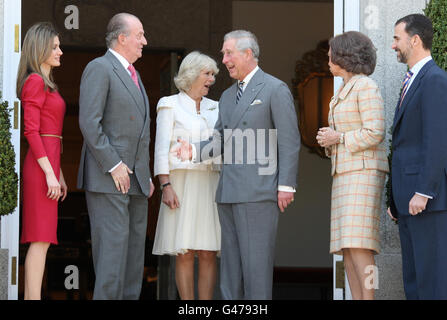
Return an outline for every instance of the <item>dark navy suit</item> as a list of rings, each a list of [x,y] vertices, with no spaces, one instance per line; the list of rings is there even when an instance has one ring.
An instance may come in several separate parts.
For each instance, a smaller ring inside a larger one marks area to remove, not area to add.
[[[417,74],[403,100],[401,106],[397,107],[393,125],[392,144],[393,155],[392,160],[392,200],[391,210],[393,215],[398,218],[402,252],[404,286],[407,299],[447,299],[447,73],[438,67],[432,59]],[[416,192],[433,197],[428,202],[425,210],[416,216],[411,216],[409,212],[409,202]]]

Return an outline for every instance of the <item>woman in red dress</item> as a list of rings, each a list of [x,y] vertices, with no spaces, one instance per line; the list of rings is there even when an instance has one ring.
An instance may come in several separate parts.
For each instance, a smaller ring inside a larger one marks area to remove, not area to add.
[[[25,260],[25,299],[37,300],[41,298],[41,289],[47,251],[51,244],[57,244],[57,217],[58,199],[64,200],[67,194],[67,188],[60,165],[63,120],[65,112],[65,103],[57,91],[57,87],[52,78],[52,68],[60,66],[60,58],[62,54],[58,35],[51,23],[38,23],[29,29],[24,39],[17,77],[17,96],[21,99],[24,112],[24,133],[30,147],[24,162],[22,175],[23,183],[23,207],[21,243],[30,243]]]

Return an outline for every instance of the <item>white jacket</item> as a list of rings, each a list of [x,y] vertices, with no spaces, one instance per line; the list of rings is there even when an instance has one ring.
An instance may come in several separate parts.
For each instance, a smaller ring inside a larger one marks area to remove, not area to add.
[[[154,168],[154,175],[167,174],[172,170],[179,169],[208,170],[216,170],[216,166],[212,165],[212,160],[205,161],[201,163],[193,163],[189,161],[180,162],[175,153],[170,152],[171,148],[177,144],[177,139],[180,138],[191,143],[195,143],[203,140],[207,140],[212,136],[215,123],[218,117],[218,102],[207,98],[203,96],[200,106],[200,115],[196,111],[196,102],[185,93],[181,91],[179,94],[163,97],[159,101],[157,107],[157,124],[155,145]]]

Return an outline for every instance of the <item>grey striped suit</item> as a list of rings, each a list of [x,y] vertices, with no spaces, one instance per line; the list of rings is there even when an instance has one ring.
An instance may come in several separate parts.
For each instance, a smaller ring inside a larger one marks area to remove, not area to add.
[[[79,123],[84,139],[78,177],[78,188],[85,189],[91,227],[93,261],[96,277],[94,299],[138,299],[140,294],[144,267],[144,252],[148,212],[147,201],[150,191],[149,146],[149,101],[139,75],[140,91],[118,59],[109,50],[105,55],[90,62],[84,70],[81,82],[79,105]],[[135,173],[129,176],[131,185],[128,194],[124,195],[117,190],[111,175],[108,171],[121,161]]]
[[[216,194],[222,233],[221,264],[221,290],[224,299],[271,299],[275,242],[279,210],[277,203],[278,185],[296,187],[300,141],[296,114],[292,96],[286,84],[259,69],[248,84],[238,103],[236,101],[238,87],[236,83],[224,92],[219,102],[219,117],[215,127],[215,133],[211,140],[194,145],[199,150],[198,161],[217,156],[218,152],[223,152],[224,162]],[[253,134],[255,144],[250,147],[240,139],[241,133]],[[243,158],[237,151],[239,147],[242,151]],[[277,150],[273,148],[276,142]]]

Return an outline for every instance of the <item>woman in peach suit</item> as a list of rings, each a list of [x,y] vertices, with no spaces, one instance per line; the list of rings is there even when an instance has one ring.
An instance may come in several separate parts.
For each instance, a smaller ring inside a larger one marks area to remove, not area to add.
[[[381,197],[388,168],[387,153],[382,145],[385,135],[385,116],[383,102],[377,84],[367,76],[373,73],[376,65],[376,50],[368,37],[358,32],[347,32],[330,40],[329,64],[332,74],[343,78],[343,84],[330,103],[329,128],[320,128],[317,140],[331,158],[333,180],[331,210],[331,232],[330,253],[343,255],[344,262],[353,299],[358,300],[374,300],[374,284],[366,284],[371,271],[370,267],[375,265],[374,256],[380,251],[379,234],[379,226],[381,207]]]

